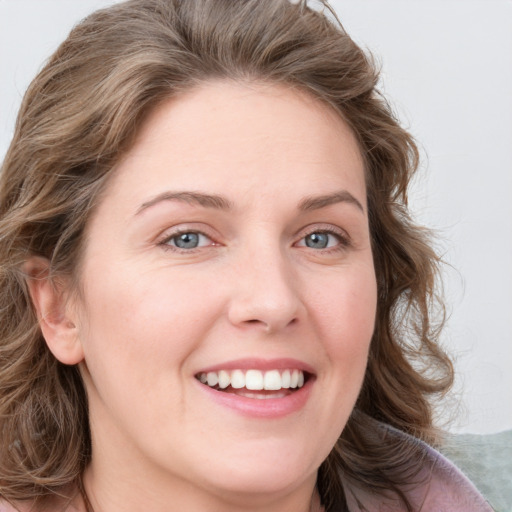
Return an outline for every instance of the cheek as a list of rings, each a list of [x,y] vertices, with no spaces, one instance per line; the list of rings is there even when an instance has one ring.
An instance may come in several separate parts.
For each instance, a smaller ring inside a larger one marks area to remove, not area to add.
[[[322,295],[323,299],[316,309],[317,318],[316,323],[320,330],[326,358],[330,369],[329,376],[323,383],[325,394],[331,396],[333,403],[327,409],[340,416],[342,425],[345,422],[358,396],[364,377],[367,364],[369,348],[375,325],[377,290],[373,266],[366,266],[357,271],[353,269],[345,275],[338,276],[333,285],[328,287],[328,292]]]
[[[377,288],[375,276],[372,265],[364,265],[360,268],[352,268],[342,272],[331,279],[324,282],[323,291],[314,295],[313,300],[318,323],[324,331],[324,339],[328,340],[333,350],[347,350],[355,356],[362,352],[366,352],[373,334],[376,314],[377,294]]]
[[[87,290],[87,306],[84,310],[82,339],[84,347],[86,369],[84,376],[89,396],[91,411],[95,418],[104,418],[116,417],[115,422],[134,432],[138,429],[144,429],[147,422],[177,424],[176,419],[184,412],[183,402],[187,396],[187,390],[184,386],[190,373],[191,357],[207,336],[217,310],[213,307],[220,302],[206,291],[196,287],[193,279],[172,278],[161,275],[158,279],[148,273],[139,273],[128,282],[113,275],[95,281]],[[162,403],[167,404],[163,410]]]
[[[324,425],[325,431],[321,453],[326,457],[339,437],[346,424],[358,397],[363,381],[367,364],[369,348],[374,329],[375,321],[377,293],[373,266],[369,265],[360,268],[345,269],[348,272],[338,272],[329,280],[323,283],[324,293],[316,293],[314,299],[315,323],[319,337],[322,341],[323,358],[325,363],[322,367],[325,371],[318,377],[319,395],[323,401],[321,411],[316,417],[317,425]]]
[[[135,373],[147,373],[149,366],[177,365],[200,343],[201,337],[214,320],[215,313],[220,302],[214,294],[215,288],[201,286],[185,273],[162,273],[157,277],[148,273],[140,273],[129,280],[121,278],[124,274],[120,272],[115,275],[111,274],[92,280],[86,291],[81,325],[85,326],[81,333],[88,366],[94,365],[124,367],[127,371]]]

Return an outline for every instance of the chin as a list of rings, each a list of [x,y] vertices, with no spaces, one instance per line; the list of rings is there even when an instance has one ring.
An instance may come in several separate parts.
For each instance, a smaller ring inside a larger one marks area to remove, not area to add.
[[[285,471],[272,470],[265,473],[264,468],[258,468],[258,471],[242,471],[235,475],[230,472],[230,476],[224,475],[212,482],[212,487],[218,490],[223,494],[242,497],[245,503],[259,499],[263,500],[272,495],[276,496],[285,495],[291,492],[309,479],[316,481],[316,470],[309,475],[299,471],[290,473]]]
[[[223,463],[212,464],[209,479],[212,486],[230,493],[247,495],[256,494],[266,495],[273,494],[285,494],[309,479],[316,480],[317,470],[323,459],[317,460],[308,460],[303,456],[304,451],[299,448],[289,446],[285,449],[279,450],[274,448],[266,453],[261,448],[258,454],[243,453],[237,456],[226,456]]]

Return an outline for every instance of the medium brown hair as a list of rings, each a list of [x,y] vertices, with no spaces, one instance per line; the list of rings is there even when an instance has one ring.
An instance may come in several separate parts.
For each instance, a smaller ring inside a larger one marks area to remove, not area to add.
[[[438,260],[425,231],[412,223],[407,208],[407,186],[418,165],[418,152],[412,137],[399,126],[390,108],[377,90],[378,73],[371,59],[351,40],[326,4],[323,13],[308,8],[306,3],[280,0],[133,0],[96,12],[77,25],[28,88],[18,116],[14,137],[2,166],[0,188],[0,480],[0,495],[9,500],[33,499],[56,492],[79,479],[91,456],[86,394],[77,367],[61,364],[50,353],[42,337],[21,268],[29,256],[38,255],[50,259],[51,276],[77,276],[85,227],[113,166],[130,147],[145,117],[163,101],[210,80],[262,81],[300,89],[332,106],[348,124],[356,135],[365,164],[370,227],[378,287],[378,310],[365,379],[356,407],[332,453],[320,468],[318,484],[325,505],[344,502],[342,480],[349,480],[377,492],[392,488],[401,496],[400,486],[412,465],[396,442],[384,442],[375,436],[376,419],[430,442],[436,440],[431,403],[452,384],[452,365],[437,343],[440,322],[431,321],[437,302],[435,288]]]

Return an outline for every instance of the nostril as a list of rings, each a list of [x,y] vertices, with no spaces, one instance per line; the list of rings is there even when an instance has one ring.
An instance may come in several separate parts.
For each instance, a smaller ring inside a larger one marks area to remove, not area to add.
[[[260,327],[266,331],[264,332],[270,333],[280,329],[284,327],[288,327],[297,324],[298,320],[297,318],[293,318],[286,324],[281,325],[277,322],[273,322],[271,321],[267,322],[263,320],[257,319],[250,319],[243,322],[246,326],[262,326]]]
[[[265,322],[261,320],[255,319],[251,319],[247,321],[246,320],[246,324],[255,325],[262,325],[268,328],[268,324]]]

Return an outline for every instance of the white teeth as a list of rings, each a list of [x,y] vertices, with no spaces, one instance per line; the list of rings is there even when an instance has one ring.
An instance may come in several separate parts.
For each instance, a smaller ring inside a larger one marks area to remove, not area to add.
[[[297,369],[276,370],[262,371],[254,369],[244,370],[237,369],[232,371],[222,370],[215,372],[200,373],[197,377],[201,383],[206,384],[210,387],[217,387],[221,389],[226,389],[229,385],[234,389],[240,389],[245,388],[251,391],[265,390],[270,391],[277,391],[282,389],[297,388],[302,388],[305,382],[304,372]],[[267,397],[268,395],[261,395]]]
[[[207,375],[207,382],[208,386],[213,387],[218,384],[218,374],[215,372],[208,372]]]
[[[298,386],[299,378],[299,374],[298,370],[293,370],[292,374],[291,372],[290,388],[295,388]]]
[[[245,375],[245,387],[249,390],[263,390],[263,375],[261,371],[257,370],[248,370]]]
[[[281,378],[282,380],[282,388],[288,389],[290,386],[291,375],[289,370],[285,370],[282,374]]]
[[[228,372],[223,370],[221,370],[218,375],[219,386],[222,390],[228,387],[230,383],[230,376]]]
[[[235,389],[240,389],[245,387],[245,377],[244,373],[240,370],[234,370],[231,375],[231,386]]]
[[[280,374],[278,370],[273,370],[265,373],[264,380],[264,390],[278,390],[282,388],[282,379]]]

